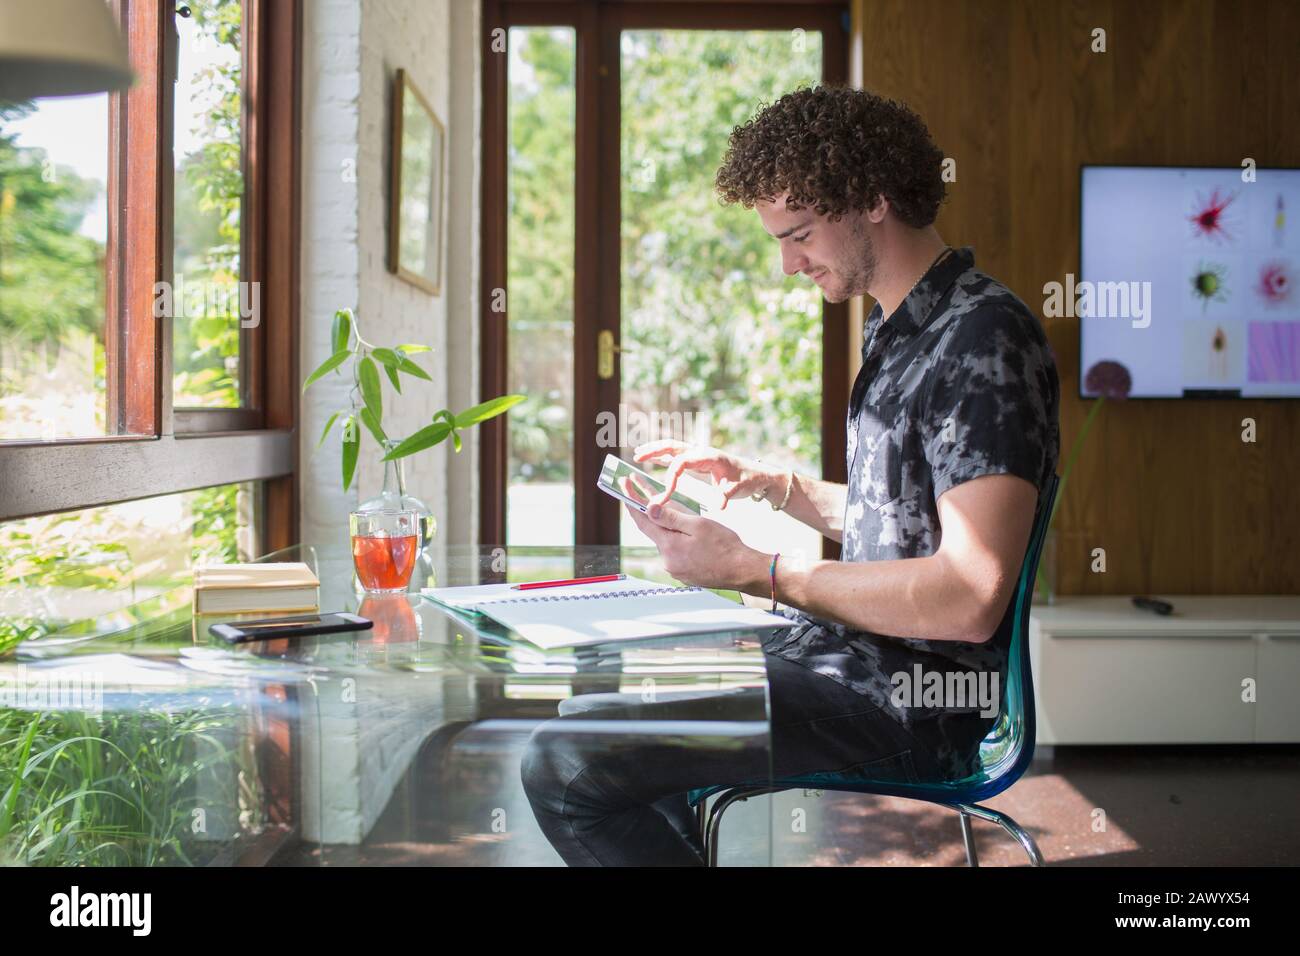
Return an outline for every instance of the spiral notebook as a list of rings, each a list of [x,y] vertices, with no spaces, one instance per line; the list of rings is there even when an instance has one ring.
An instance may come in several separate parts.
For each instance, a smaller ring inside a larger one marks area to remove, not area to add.
[[[543,649],[625,640],[739,630],[752,630],[794,626],[795,622],[756,608],[745,607],[699,587],[675,587],[628,576],[623,580],[522,591],[505,584],[423,589],[425,598],[458,612],[488,616]]]

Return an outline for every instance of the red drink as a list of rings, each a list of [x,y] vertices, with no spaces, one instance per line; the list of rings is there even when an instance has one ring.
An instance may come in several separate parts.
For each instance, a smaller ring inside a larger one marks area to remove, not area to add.
[[[356,535],[351,538],[355,569],[362,586],[368,591],[391,591],[404,590],[408,585],[417,559],[419,535]]]
[[[374,628],[369,633],[371,642],[375,645],[382,645],[417,641],[420,634],[420,622],[407,594],[384,595],[370,594],[363,600],[357,614],[374,621]]]

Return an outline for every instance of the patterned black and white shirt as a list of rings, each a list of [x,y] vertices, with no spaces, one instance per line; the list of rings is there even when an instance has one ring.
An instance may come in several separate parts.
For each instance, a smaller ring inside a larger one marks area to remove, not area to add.
[[[974,268],[974,253],[967,248],[952,251],[930,268],[886,322],[877,303],[864,327],[863,365],[853,387],[847,422],[848,483],[840,560],[869,562],[932,556],[943,538],[936,500],[951,487],[984,475],[1011,474],[1028,480],[1041,492],[1056,469],[1059,452],[1059,384],[1054,358],[1039,320],[1010,290]],[[781,613],[801,622],[768,647],[769,652],[810,668],[867,697],[909,727],[968,751],[996,718],[979,717],[979,707],[894,707],[892,674],[914,670],[996,672],[1004,685],[1014,606],[1010,606],[993,638],[983,644],[873,634],[783,607]]]

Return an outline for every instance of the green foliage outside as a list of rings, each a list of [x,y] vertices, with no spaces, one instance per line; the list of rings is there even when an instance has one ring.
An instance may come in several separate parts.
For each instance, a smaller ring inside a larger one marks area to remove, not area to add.
[[[229,49],[228,62],[216,61],[196,73],[201,87],[210,92],[211,107],[198,117],[193,131],[199,135],[202,146],[183,159],[175,180],[174,252],[173,271],[192,290],[210,290],[201,309],[184,308],[190,313],[174,320],[174,404],[179,407],[236,407],[240,404],[238,373],[240,323],[237,286],[241,278],[240,245],[243,191],[242,152],[241,0],[208,0],[190,5],[194,15],[188,20],[178,19],[178,28]]]
[[[85,603],[76,599],[79,591],[122,592],[122,603],[132,603],[158,591],[186,583],[191,566],[200,561],[216,563],[249,559],[240,549],[240,510],[247,510],[251,486],[231,484],[180,494],[182,523],[168,528],[166,540],[158,540],[156,527],[144,527],[124,516],[121,507],[109,506],[0,523],[0,591],[8,600],[0,600],[0,660],[21,641],[42,637],[73,622]],[[44,602],[17,601],[39,590],[50,594]],[[160,507],[171,497],[156,499]]]
[[[731,130],[784,92],[819,81],[821,70],[820,35],[785,32],[633,31],[622,35],[622,367],[624,400],[635,409],[709,416],[712,444],[816,472],[820,471],[821,297],[806,281],[781,275],[778,246],[763,230],[755,212],[718,203],[712,184]],[[511,416],[512,480],[570,481],[573,283],[574,57],[572,32],[560,30],[513,30],[510,98],[509,299],[512,388],[532,395]]]
[[[104,184],[80,179],[70,168],[49,169],[44,149],[18,147],[5,126],[39,108],[39,103],[0,106],[0,344],[11,356],[42,347],[51,362],[62,345],[84,335],[95,336],[96,380],[73,385],[104,394],[103,330],[105,265],[103,245],[77,231]],[[97,508],[0,524],[0,592],[45,588],[115,591],[146,586],[151,590],[177,583],[174,565],[203,559],[238,561],[239,504],[249,493],[247,486],[227,485],[187,493],[184,525],[170,529],[171,538],[186,553],[166,568],[131,554],[130,543],[142,534],[113,508]],[[216,63],[202,71],[214,104],[198,124],[203,146],[186,159],[175,180],[175,269],[189,286],[215,284],[233,289],[239,278],[240,213],[243,189],[241,158],[240,0],[212,0],[191,5],[193,19],[177,21],[181,30],[194,30],[234,51],[230,64]],[[175,324],[175,405],[238,406],[236,365],[239,346],[238,312],[178,319]],[[0,601],[0,657],[21,640],[38,637],[67,623],[62,609],[18,611]],[[0,368],[0,392],[23,387],[17,368]]]
[[[43,147],[17,145],[20,137],[12,124],[30,117],[37,107],[33,103],[0,104],[0,403],[0,440],[60,437],[68,433],[102,433],[105,426],[106,363],[103,342],[105,287],[105,249],[103,243],[79,231],[88,212],[99,202],[105,184],[79,176],[73,168],[57,164]],[[29,393],[31,381],[59,376],[64,350],[90,355],[90,376],[77,390],[91,394],[92,418],[71,423],[47,420],[40,412],[48,385]]]
[[[29,104],[0,105],[0,341],[7,351],[44,346],[56,353],[66,330],[75,329],[102,336],[104,289],[103,246],[77,230],[103,184],[79,178],[71,169],[50,166],[44,150],[16,146],[17,135],[7,130],[10,123],[30,115],[34,108]],[[16,386],[6,369],[0,369],[0,391]]]
[[[63,866],[107,866],[195,865],[208,862],[234,838],[262,827],[262,796],[250,737],[239,713],[217,709],[173,714],[146,710],[93,715],[76,711],[29,711],[0,708],[0,864]]]
[[[508,226],[507,256],[510,369],[510,389],[529,395],[510,415],[510,480],[568,481],[572,461],[574,265],[574,176],[575,122],[574,32],[570,29],[514,29],[510,30],[511,82],[509,95]]]
[[[0,862],[30,865],[184,865],[206,863],[228,845],[231,834],[255,832],[261,825],[262,800],[250,735],[238,712],[213,710],[167,713],[146,709],[96,716],[72,710],[30,711],[0,707]],[[11,598],[47,593],[46,601],[0,602],[0,658],[17,644],[67,627],[77,614],[76,595],[91,591],[125,592],[127,601],[181,583],[192,561],[239,561],[240,512],[248,508],[249,485],[225,485],[183,494],[180,523],[159,538],[157,527],[140,528],[117,507],[103,507],[0,524],[0,592]],[[103,326],[106,265],[103,246],[78,230],[104,184],[82,180],[71,169],[50,169],[42,148],[19,148],[4,126],[40,107],[38,102],[0,109],[0,338],[6,358],[0,371],[0,395],[23,387],[24,371],[9,359],[42,350],[51,366],[60,349],[80,337],[94,336],[96,380],[73,386],[105,394]],[[184,160],[175,180],[174,267],[187,285],[234,287],[240,278],[241,106],[239,58],[204,70],[214,106],[198,122],[203,146]],[[228,310],[175,321],[175,404],[238,406],[239,316]],[[178,24],[239,51],[241,0],[190,3],[195,18]],[[157,509],[177,508],[173,495],[157,500]],[[200,828],[195,809],[206,812]],[[214,803],[214,791],[229,799]]]
[[[634,31],[623,36],[622,257],[623,261],[624,391],[643,409],[711,412],[713,445],[820,470],[821,298],[804,278],[785,278],[780,271],[778,245],[762,228],[755,211],[720,205],[712,186],[732,128],[747,121],[761,104],[795,88],[816,83],[821,73],[820,36],[787,32]]]

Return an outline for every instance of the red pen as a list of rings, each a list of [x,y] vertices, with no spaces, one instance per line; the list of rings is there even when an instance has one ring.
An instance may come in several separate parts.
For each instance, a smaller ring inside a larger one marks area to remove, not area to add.
[[[621,580],[627,578],[624,573],[597,576],[562,580],[532,582],[514,585],[511,589],[522,590],[566,586]]]

